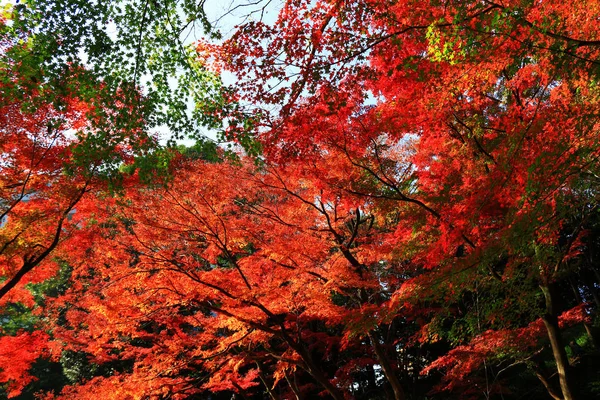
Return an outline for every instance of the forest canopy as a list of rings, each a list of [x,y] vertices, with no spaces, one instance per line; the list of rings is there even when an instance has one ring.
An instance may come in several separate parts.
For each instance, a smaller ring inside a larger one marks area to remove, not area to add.
[[[32,0],[3,2],[0,25],[0,397],[20,399],[409,399],[590,399],[600,395],[600,1],[462,0],[239,0],[215,18],[215,0]],[[232,29],[220,29],[220,22],[240,19]]]

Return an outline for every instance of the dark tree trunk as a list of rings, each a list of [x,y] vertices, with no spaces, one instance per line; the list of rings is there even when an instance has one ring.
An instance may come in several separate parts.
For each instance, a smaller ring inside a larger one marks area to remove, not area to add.
[[[379,340],[373,332],[369,332],[369,338],[373,347],[376,355],[381,365],[383,372],[391,386],[394,393],[395,400],[404,400],[406,397],[404,391],[396,374],[383,348],[379,342]]]
[[[555,389],[549,380],[547,376],[545,368],[541,362],[535,362],[535,367],[532,368],[535,374],[546,389],[551,397],[555,400],[563,400],[559,393],[557,393]]]
[[[558,322],[555,297],[551,284],[544,283],[541,288],[545,298],[546,308],[546,312],[542,317],[551,345],[557,369],[561,390],[564,400],[574,400],[575,398],[572,394],[569,384],[568,374],[569,366],[568,360],[560,331],[558,326]]]
[[[334,385],[330,381],[319,366],[315,363],[308,351],[300,344],[293,343],[293,345],[288,340],[288,342],[300,356],[303,360],[304,368],[321,386],[323,386],[335,400],[344,400],[345,398],[341,390]]]

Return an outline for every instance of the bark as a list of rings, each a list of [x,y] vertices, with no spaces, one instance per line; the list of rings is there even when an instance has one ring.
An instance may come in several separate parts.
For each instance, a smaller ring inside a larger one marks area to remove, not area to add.
[[[371,342],[378,360],[381,365],[383,372],[391,386],[394,393],[395,400],[404,400],[406,397],[403,389],[397,376],[394,371],[390,362],[383,348],[379,342],[379,340],[373,332],[369,332],[369,338]]]
[[[584,322],[584,327],[588,336],[589,337],[592,344],[595,349],[600,349],[599,342],[594,331],[594,329],[591,325],[586,322]]]
[[[558,325],[557,311],[555,303],[555,297],[552,286],[548,282],[540,286],[544,295],[546,304],[546,312],[542,317],[550,342],[557,369],[561,390],[564,400],[574,400],[575,398],[572,394],[569,384],[568,374],[569,366],[568,360],[560,331]]]
[[[319,368],[310,360],[310,364],[307,364],[308,369],[307,371],[312,375],[314,379],[324,387],[335,400],[343,400],[346,398],[339,389],[333,385],[329,379],[325,375],[320,368]]]
[[[287,336],[285,338],[288,343],[300,356],[303,362],[303,367],[320,385],[324,387],[335,400],[344,400],[345,398],[341,390],[331,383],[320,367],[315,363],[310,354],[301,344],[296,343]]]
[[[533,370],[535,374],[541,382],[548,392],[549,395],[555,400],[562,400],[562,398],[555,390],[551,383],[548,379],[544,373],[544,369],[542,365],[540,363],[536,363],[537,367],[532,369]]]

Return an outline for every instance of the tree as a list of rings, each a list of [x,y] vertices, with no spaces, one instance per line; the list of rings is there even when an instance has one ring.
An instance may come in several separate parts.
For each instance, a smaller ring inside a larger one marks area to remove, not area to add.
[[[10,320],[22,310],[26,318],[1,324],[0,333],[4,342],[2,358],[3,378],[10,381],[9,394],[16,394],[33,378],[25,373],[31,363],[41,354],[50,354],[47,347],[48,335],[41,331],[34,331],[36,316],[29,313],[36,303],[31,287],[55,276],[59,270],[59,262],[53,256],[66,247],[66,242],[79,227],[72,223],[72,216],[81,200],[92,191],[115,186],[119,178],[117,168],[121,163],[129,161],[134,152],[151,148],[154,144],[135,120],[131,118],[127,126],[107,126],[108,119],[129,109],[118,98],[107,104],[95,102],[85,95],[85,83],[79,78],[86,75],[86,70],[70,65],[60,77],[53,77],[61,82],[48,83],[50,76],[44,73],[39,62],[40,54],[27,37],[12,34],[17,31],[15,20],[6,20],[4,13],[0,19],[0,40],[2,51],[0,63],[0,103],[2,127],[0,131],[1,162],[0,195],[0,312],[4,321]],[[18,357],[20,362],[15,362],[15,355],[27,350],[30,345],[28,356]]]
[[[65,78],[70,77],[70,90],[75,89],[83,99],[98,104],[96,118],[91,120],[99,134],[107,134],[115,128],[135,129],[141,123],[147,130],[161,127],[168,128],[171,144],[177,139],[192,138],[200,141],[209,140],[202,134],[202,127],[209,125],[216,130],[222,126],[210,115],[210,108],[219,108],[220,97],[225,95],[218,79],[204,68],[185,38],[207,32],[218,35],[212,28],[203,10],[204,2],[184,1],[130,1],[126,0],[81,2],[69,0],[54,1],[36,0],[6,6],[4,14],[11,22],[2,29],[2,38],[11,43],[28,43],[29,50],[24,52],[8,51],[4,55],[28,66],[38,85],[43,84],[47,89],[43,96],[51,102],[55,94],[65,90]],[[131,111],[140,118],[131,118]],[[116,96],[120,104],[113,103]]]
[[[202,124],[217,128],[217,122],[206,112],[197,111],[216,104],[206,102],[209,98],[218,103],[221,93],[218,80],[200,65],[182,41],[183,30],[194,29],[197,21],[207,30],[211,30],[201,6],[186,2],[182,8],[175,2],[160,4],[149,2],[137,7],[135,2],[85,3],[74,1],[32,1],[25,4],[6,4],[0,18],[0,73],[5,124],[2,141],[6,164],[2,167],[7,179],[4,188],[2,218],[7,218],[25,204],[33,207],[36,198],[45,198],[65,203],[54,208],[55,219],[40,210],[26,218],[40,220],[41,214],[50,227],[56,226],[54,240],[44,243],[31,239],[35,250],[27,249],[27,262],[17,271],[15,266],[6,266],[7,282],[0,291],[0,299],[29,271],[45,259],[59,242],[63,224],[93,180],[106,180],[112,188],[118,188],[125,163],[149,176],[162,167],[151,161],[170,151],[161,150],[156,136],[148,132],[165,123],[175,134],[169,139],[171,143],[182,135],[196,138],[201,146],[214,148],[214,144],[203,145],[199,129]],[[8,251],[27,228],[33,231],[38,228],[20,226],[13,215],[15,232],[6,227],[2,251]],[[168,75],[176,75],[181,80],[176,87],[168,83]],[[191,114],[186,111],[192,99],[198,110]],[[63,188],[58,181],[61,176],[72,180]],[[182,14],[195,17],[182,22]],[[184,73],[175,73],[178,67],[184,67]],[[149,73],[150,84],[142,84]],[[73,193],[66,193],[74,187],[80,187]],[[114,27],[117,35],[109,34]]]
[[[569,235],[566,245],[557,243],[574,198],[566,192],[587,174],[597,157],[596,132],[597,117],[588,106],[597,102],[596,78],[597,32],[583,13],[562,3],[541,4],[517,1],[504,3],[484,2],[461,2],[453,5],[430,2],[413,3],[319,2],[287,2],[274,27],[256,21],[248,24],[222,46],[223,64],[239,74],[247,98],[254,102],[283,105],[264,119],[265,131],[261,136],[268,155],[281,162],[295,156],[320,155],[323,142],[347,143],[361,151],[382,135],[398,143],[414,135],[419,143],[412,161],[412,175],[389,174],[380,164],[355,163],[389,193],[377,193],[417,207],[423,215],[416,236],[422,250],[410,255],[425,268],[437,271],[418,279],[426,287],[446,275],[488,262],[490,275],[501,282],[509,280],[514,269],[528,268],[527,276],[539,272],[536,278],[546,303],[543,319],[552,347],[564,398],[572,398],[567,376],[568,365],[557,321],[559,313],[553,287],[571,273],[563,259],[570,257],[579,231]],[[585,201],[580,222],[595,212],[595,200]],[[457,265],[454,254],[466,253],[469,267]],[[371,92],[378,101],[365,109],[364,100]],[[282,86],[267,85],[269,79],[280,79]],[[507,255],[497,251],[499,246],[508,248]],[[398,245],[407,245],[411,242],[399,238]],[[505,260],[498,266],[489,259]]]
[[[107,348],[115,349],[113,358],[133,360],[134,366],[127,378],[120,377],[123,393],[152,395],[168,387],[184,396],[203,390],[228,390],[244,394],[257,385],[275,397],[285,382],[301,370],[333,397],[342,399],[344,390],[331,383],[332,376],[321,366],[338,358],[343,346],[339,332],[350,312],[363,303],[361,290],[368,290],[372,283],[358,278],[367,272],[348,248],[369,222],[358,208],[310,185],[294,180],[302,176],[301,165],[297,170],[257,169],[251,165],[237,166],[196,162],[166,190],[131,191],[124,205],[111,207],[93,217],[106,228],[104,240],[94,239],[92,253],[86,253],[73,292],[62,301],[76,301],[77,310],[68,311],[60,337],[76,350],[83,350],[104,362]],[[139,383],[160,371],[171,371],[149,387],[140,387]],[[345,306],[334,301],[334,292],[358,298]],[[67,396],[96,388],[99,381],[91,381],[89,385],[66,392]],[[358,345],[362,352],[365,347],[353,339],[346,342],[347,351]],[[90,327],[87,333],[74,329],[82,325]],[[290,383],[289,390],[302,392],[310,389],[299,389]],[[125,324],[123,318],[137,323]]]
[[[563,400],[594,395],[586,382],[599,367],[593,357],[598,304],[597,233],[598,160],[597,5],[591,1],[588,8],[555,2],[441,2],[286,1],[274,25],[250,20],[219,46],[199,43],[197,52],[203,61],[234,72],[242,81],[210,110],[210,118],[228,117],[227,133],[242,144],[249,129],[264,152],[260,158],[215,163],[193,158],[194,152],[170,153],[172,183],[126,189],[120,199],[98,194],[79,203],[74,222],[72,246],[65,256],[73,267],[70,289],[47,306],[50,344],[114,369],[63,389],[61,396],[84,398],[92,393],[120,398],[145,396],[187,398],[212,392],[259,398],[309,398],[321,395],[333,398],[418,398],[448,390],[439,397],[507,398],[539,379],[539,395]],[[587,347],[580,351],[569,339]]]

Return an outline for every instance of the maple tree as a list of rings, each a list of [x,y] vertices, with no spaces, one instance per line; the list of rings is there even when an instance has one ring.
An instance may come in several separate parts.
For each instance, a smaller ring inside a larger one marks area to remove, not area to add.
[[[598,77],[598,1],[589,1],[583,6],[554,1],[285,1],[273,25],[257,20],[246,22],[221,44],[198,43],[196,66],[233,72],[240,79],[234,88],[220,90],[215,103],[199,101],[206,123],[227,119],[224,134],[261,156],[226,161],[218,149],[208,158],[202,147],[151,153],[169,159],[170,183],[140,185],[140,171],[127,170],[120,198],[100,190],[82,199],[73,194],[95,175],[82,172],[90,158],[63,173],[69,144],[53,148],[34,173],[18,164],[36,159],[31,136],[62,132],[79,122],[78,107],[92,107],[79,96],[65,97],[65,108],[57,111],[53,102],[15,119],[7,109],[7,124],[22,141],[6,140],[7,167],[31,175],[32,200],[17,197],[28,178],[7,177],[7,195],[19,201],[1,234],[24,236],[7,255],[24,264],[43,254],[44,266],[28,279],[38,283],[56,273],[57,260],[37,251],[49,234],[67,238],[53,253],[71,267],[67,288],[39,303],[26,303],[44,319],[27,332],[2,336],[1,369],[13,397],[33,379],[28,366],[37,359],[85,359],[89,370],[47,395],[65,398],[191,398],[202,396],[256,398],[449,398],[509,398],[533,387],[538,398],[571,399],[593,396],[597,380],[598,268]],[[134,118],[118,132],[142,134],[145,122]],[[25,349],[37,348],[12,366],[18,340]],[[48,117],[60,111],[63,124],[47,125]],[[149,3],[153,21],[160,20],[160,7]],[[126,101],[111,110],[134,111]],[[10,296],[29,296],[24,288]],[[4,269],[16,268],[8,257]],[[41,212],[55,217],[35,218]]]
[[[35,59],[29,43],[12,41],[4,36],[1,45],[4,52],[0,67],[1,85],[0,106],[1,134],[0,145],[2,153],[0,187],[0,309],[3,316],[2,337],[2,356],[3,381],[10,381],[8,395],[16,394],[34,378],[26,372],[30,365],[42,354],[49,354],[48,335],[42,331],[29,332],[34,324],[15,321],[13,325],[5,323],[20,313],[13,310],[30,310],[36,304],[31,287],[57,275],[60,263],[52,258],[77,228],[70,220],[82,198],[94,190],[107,186],[108,180],[114,177],[110,170],[129,158],[127,141],[139,138],[139,130],[115,131],[101,143],[96,139],[90,115],[95,106],[80,96],[65,83],[60,93],[47,94],[50,89],[40,81],[44,75],[27,56]],[[81,71],[74,69],[63,78],[67,81]],[[0,18],[0,28],[4,34],[7,29],[7,21]]]
[[[48,15],[39,8],[43,3],[32,2],[28,4],[5,5],[0,16],[0,103],[2,126],[0,145],[2,149],[0,209],[0,275],[2,279],[0,287],[1,311],[4,319],[15,319],[14,324],[3,323],[2,331],[4,347],[3,360],[4,379],[10,381],[9,394],[17,394],[32,379],[26,372],[29,366],[41,353],[49,354],[42,343],[50,337],[41,331],[27,332],[36,328],[36,324],[30,322],[42,316],[35,309],[35,287],[58,273],[61,263],[59,252],[68,250],[67,241],[80,227],[70,221],[82,199],[91,192],[102,189],[118,189],[121,178],[120,170],[124,164],[132,164],[134,157],[149,154],[157,148],[156,138],[148,134],[147,110],[152,101],[151,96],[143,96],[136,88],[121,81],[113,85],[108,77],[100,78],[73,58],[73,37],[40,23],[39,15]],[[20,313],[14,310],[25,310],[27,322],[22,324],[14,317]],[[23,364],[9,364],[19,358]],[[144,111],[136,118],[134,110]]]
[[[316,204],[308,201],[315,193],[310,186],[299,187],[278,171],[252,172],[252,168],[229,167],[221,164],[205,165],[184,171],[187,179],[176,180],[169,189],[149,196],[144,190],[129,197],[134,205],[108,210],[111,229],[109,242],[121,237],[122,245],[107,254],[104,243],[96,241],[99,253],[85,258],[101,261],[105,269],[94,268],[93,282],[103,282],[109,274],[112,281],[99,292],[94,291],[76,299],[80,310],[66,313],[69,326],[80,324],[105,328],[88,330],[86,337],[76,339],[83,347],[74,347],[103,358],[107,347],[119,348],[125,344],[113,340],[121,336],[126,344],[139,339],[129,352],[114,354],[120,358],[132,357],[135,361],[133,373],[142,375],[131,380],[136,390],[147,375],[170,369],[174,377],[165,376],[169,383],[188,395],[202,389],[243,391],[254,387],[264,368],[272,374],[276,384],[299,367],[335,398],[343,398],[342,390],[335,387],[315,357],[332,352],[340,345],[340,338],[333,335],[325,328],[340,324],[347,311],[332,302],[328,293],[337,289],[354,295],[364,284],[357,279],[357,269],[330,251],[331,246],[342,246],[339,225],[348,220],[340,214],[351,212],[343,205],[322,196]],[[102,298],[111,298],[124,290],[128,292],[128,302],[104,305],[102,314],[80,312],[98,306]],[[195,368],[212,372],[209,379],[204,375],[178,376],[178,371]],[[238,177],[234,187],[223,188],[224,178]],[[293,238],[298,248],[278,239],[283,236]],[[167,343],[163,337],[168,331],[175,342]],[[135,326],[124,324],[122,318],[139,322]],[[164,218],[165,200],[169,206],[169,218]],[[347,250],[343,250],[356,265],[357,261]],[[332,264],[331,272],[335,276],[328,276],[328,264]],[[162,389],[160,381],[155,381],[157,391]],[[325,225],[333,217],[333,225]],[[85,285],[86,279],[77,279]],[[63,334],[70,335],[68,327]],[[172,364],[178,358],[182,363]]]
[[[28,272],[47,258],[60,241],[66,221],[83,195],[95,180],[103,180],[112,189],[119,188],[123,167],[138,169],[147,176],[163,173],[168,151],[161,150],[155,135],[149,133],[153,128],[166,125],[174,134],[168,139],[170,144],[183,133],[198,140],[197,146],[208,152],[216,146],[199,132],[201,123],[217,129],[219,123],[202,111],[208,98],[217,103],[221,94],[218,79],[195,62],[192,51],[182,41],[182,30],[196,28],[182,21],[182,9],[176,2],[161,5],[147,2],[139,9],[134,2],[120,1],[92,4],[75,1],[31,1],[3,4],[0,24],[2,103],[5,128],[2,140],[4,185],[2,218],[6,235],[2,250],[9,259],[2,275],[9,278],[0,290],[0,298],[5,296]],[[192,15],[207,31],[210,27],[201,6],[187,2],[183,6],[183,15]],[[23,266],[18,269],[10,248],[27,241],[24,232],[36,232],[40,237],[31,239],[21,253],[25,253]],[[175,74],[178,66],[183,66],[186,72],[177,74],[180,81],[178,85],[167,83],[167,76]],[[41,243],[42,231],[56,229],[48,243]],[[187,112],[188,102],[192,97],[197,108],[194,113]],[[165,30],[158,29],[166,22],[170,28]]]
[[[171,144],[177,139],[190,138],[200,141],[208,141],[201,130],[206,124],[217,130],[221,125],[205,110],[219,105],[221,95],[225,95],[217,77],[208,71],[197,61],[194,50],[186,40],[204,31],[218,37],[218,32],[212,28],[203,10],[203,2],[189,1],[154,1],[120,0],[83,2],[76,0],[30,0],[25,2],[7,3],[3,12],[11,23],[3,27],[2,36],[9,41],[27,43],[35,50],[11,55],[19,60],[43,71],[43,77],[37,77],[49,89],[44,97],[51,103],[55,92],[60,93],[64,87],[65,74],[74,68],[79,70],[77,76],[71,78],[80,95],[104,106],[94,110],[99,113],[96,129],[102,132],[116,126],[128,128],[141,121],[148,129],[155,128],[168,131]],[[103,118],[108,110],[112,113],[109,127],[100,123]],[[115,97],[128,107],[114,107]],[[190,103],[195,106],[195,110],[190,110]],[[132,113],[140,119],[131,118]]]
[[[577,228],[566,243],[558,244],[567,209],[581,201],[581,224],[595,211],[593,197],[564,193],[595,174],[597,116],[587,105],[596,103],[597,31],[593,25],[595,5],[572,11],[563,3],[514,2],[461,2],[453,4],[398,2],[393,5],[353,2],[286,3],[274,28],[258,22],[249,24],[224,45],[223,63],[237,72],[251,101],[283,104],[277,113],[266,115],[265,150],[280,161],[297,155],[318,154],[323,141],[350,141],[361,150],[383,135],[399,142],[414,135],[419,141],[408,180],[380,168],[378,159],[372,164],[356,161],[356,165],[377,180],[399,202],[413,203],[424,212],[425,224],[420,235],[411,235],[423,250],[411,256],[436,272],[423,276],[425,288],[429,279],[462,270],[449,255],[465,253],[474,267],[485,257],[507,261],[488,262],[490,275],[503,282],[526,261],[531,273],[540,272],[537,280],[547,302],[543,319],[550,339],[564,397],[571,398],[567,375],[568,366],[556,319],[558,315],[553,286],[570,272],[564,259],[569,257],[581,229]],[[263,77],[275,78],[290,84],[265,86]],[[370,92],[377,100],[372,107],[362,105]],[[319,132],[318,138],[303,132]]]

